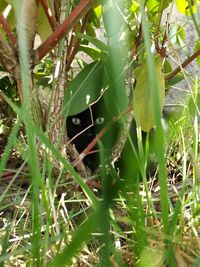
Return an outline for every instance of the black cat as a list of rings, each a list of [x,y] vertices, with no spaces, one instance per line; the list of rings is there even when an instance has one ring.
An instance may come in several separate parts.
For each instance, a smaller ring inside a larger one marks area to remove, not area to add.
[[[67,117],[67,132],[68,136],[72,141],[76,148],[79,153],[81,153],[108,122],[112,120],[112,118],[106,110],[106,108],[102,100],[101,100],[96,103],[86,110],[76,115]],[[120,172],[120,176],[125,177],[131,176],[130,179],[132,179],[133,174],[139,174],[139,164],[137,161],[135,153],[132,148],[134,145],[136,153],[138,150],[136,127],[135,122],[133,121],[130,132],[131,141],[128,139],[122,152],[121,156],[116,165]],[[114,123],[111,128],[107,130],[101,141],[105,149],[104,151],[107,155],[111,154],[112,148],[115,141],[120,128],[119,123]],[[95,171],[99,164],[99,151],[98,145],[93,148],[94,153],[88,155],[83,159],[84,164],[90,168],[92,172]],[[146,135],[144,132],[142,135],[143,142],[143,146],[145,146],[146,139]]]

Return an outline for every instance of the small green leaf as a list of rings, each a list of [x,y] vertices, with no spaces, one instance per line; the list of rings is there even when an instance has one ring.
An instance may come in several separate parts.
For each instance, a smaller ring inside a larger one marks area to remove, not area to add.
[[[82,51],[92,58],[95,62],[96,61],[100,60],[105,61],[108,56],[109,55],[105,52],[101,50],[97,49],[96,48],[83,45],[82,44],[79,48],[79,51]]]
[[[172,72],[172,67],[169,61],[167,60],[165,60],[163,68],[164,68],[164,73],[166,74]]]
[[[89,22],[86,26],[86,34],[95,38],[96,38],[96,34],[94,26],[93,28]]]
[[[195,52],[200,51],[200,41],[198,41],[195,46],[194,51]],[[200,56],[199,56],[196,58],[198,66],[200,67]]]
[[[172,86],[178,83],[184,79],[184,78],[183,74],[178,74],[176,75],[168,81],[168,83],[171,87]]]
[[[153,105],[157,105],[156,104],[153,98],[152,87],[151,89],[150,84],[148,72],[148,67],[146,62],[145,61],[139,70],[138,69],[137,76],[137,80],[134,97],[134,113],[136,118],[138,117],[141,128],[143,131],[147,132],[154,127],[155,124],[154,119],[154,110]],[[164,76],[162,70],[162,62],[161,57],[157,56],[155,61],[156,75],[158,86],[158,93],[159,101],[160,113],[162,112],[164,104],[165,90],[165,85]]]
[[[98,97],[103,86],[103,79],[104,63],[100,61],[96,62],[94,62],[86,66],[72,81],[69,85],[69,86],[66,90],[64,96],[64,100],[63,115],[65,116],[69,116],[77,114],[83,111],[88,108],[90,104],[94,102]]]

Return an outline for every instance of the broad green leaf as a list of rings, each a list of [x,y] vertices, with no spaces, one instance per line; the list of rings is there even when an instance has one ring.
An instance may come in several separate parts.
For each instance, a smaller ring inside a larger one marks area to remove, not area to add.
[[[153,98],[152,88],[150,86],[147,63],[145,61],[138,71],[136,79],[137,80],[134,97],[134,111],[135,117],[139,119],[139,122],[141,126],[141,129],[145,132],[147,132],[154,127],[155,124],[154,119],[154,110],[153,105],[157,105],[156,104]],[[159,101],[160,113],[162,112],[164,104],[165,90],[165,85],[164,76],[162,70],[162,61],[161,59],[158,55],[155,60],[156,75],[158,86],[158,93]]]
[[[76,38],[82,38],[86,40],[95,46],[99,49],[104,51],[108,51],[108,46],[103,42],[94,37],[90,36],[86,34],[81,33],[77,33],[76,36]]]
[[[104,63],[100,61],[96,62],[94,62],[86,66],[72,81],[69,85],[65,92],[64,98],[64,102],[63,115],[65,116],[69,116],[77,114],[83,111],[88,108],[90,104],[94,102],[98,97],[103,86],[103,79]]]

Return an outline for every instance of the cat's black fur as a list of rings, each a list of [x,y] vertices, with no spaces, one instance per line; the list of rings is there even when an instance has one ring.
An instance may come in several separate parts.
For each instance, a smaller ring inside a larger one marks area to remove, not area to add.
[[[71,139],[73,138],[72,142],[76,145],[75,146],[78,152],[81,153],[96,136],[100,131],[106,124],[108,120],[108,117],[105,111],[105,105],[104,107],[103,102],[102,100],[97,103],[92,105],[91,107],[84,111],[76,115],[67,117],[67,133],[69,138]],[[87,155],[83,160],[84,164],[90,168],[92,172],[98,167],[99,162],[98,157],[99,159],[98,152]],[[93,150],[98,150],[98,146],[94,146]]]

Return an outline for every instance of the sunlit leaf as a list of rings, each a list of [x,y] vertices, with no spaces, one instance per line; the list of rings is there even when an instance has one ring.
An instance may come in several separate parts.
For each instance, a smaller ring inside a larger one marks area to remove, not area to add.
[[[191,12],[190,7],[188,1],[189,0],[176,0],[176,4],[177,8],[179,11],[179,12],[188,16],[191,16]],[[191,4],[192,12],[195,14],[197,10],[196,4],[200,4],[200,1],[198,0],[196,1],[191,1]]]
[[[177,9],[178,9],[180,13],[184,14],[187,7],[188,7],[188,3],[187,0],[178,0],[174,1],[176,2]]]
[[[131,5],[129,10],[133,13],[137,11],[139,7],[139,3],[137,1],[133,1],[133,3]]]
[[[159,7],[159,1],[155,0],[151,0],[147,1],[147,4],[146,5],[148,10],[152,12],[154,12],[158,11]]]
[[[100,18],[102,14],[102,8],[101,4],[98,4],[94,6],[93,10],[97,18]]]

